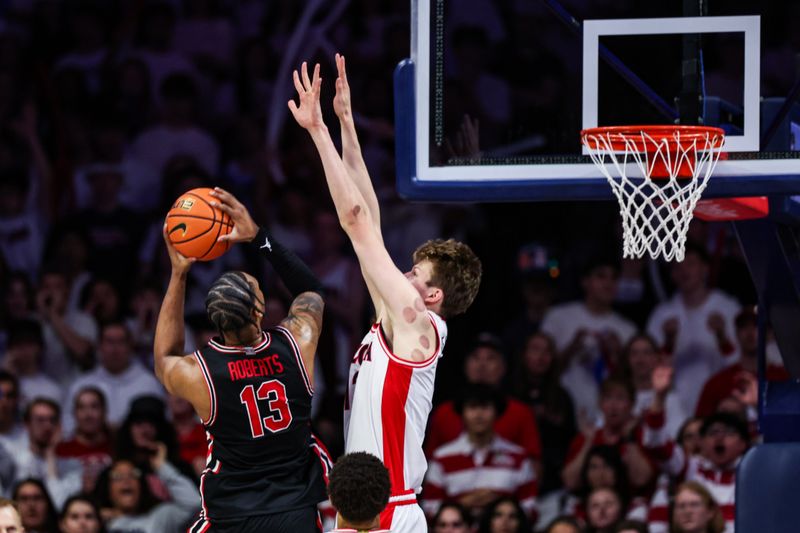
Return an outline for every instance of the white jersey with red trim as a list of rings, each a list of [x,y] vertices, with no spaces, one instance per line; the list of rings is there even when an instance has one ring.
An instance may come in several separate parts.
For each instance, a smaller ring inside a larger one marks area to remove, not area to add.
[[[401,359],[389,349],[380,323],[376,323],[365,336],[353,359],[349,374],[349,384],[344,416],[345,452],[365,451],[380,458],[389,471],[392,484],[392,495],[419,492],[427,467],[427,463],[422,446],[429,414],[431,410],[436,368],[447,338],[447,327],[443,319],[429,310],[428,315],[434,327],[437,344],[432,355],[424,361],[414,362]]]

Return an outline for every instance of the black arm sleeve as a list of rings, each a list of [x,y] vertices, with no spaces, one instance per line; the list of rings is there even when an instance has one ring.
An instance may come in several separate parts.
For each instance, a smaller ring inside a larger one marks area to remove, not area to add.
[[[293,252],[274,239],[265,228],[260,228],[258,234],[251,243],[271,264],[278,275],[290,292],[293,298],[304,292],[315,292],[323,296],[324,289],[320,281],[306,264]]]

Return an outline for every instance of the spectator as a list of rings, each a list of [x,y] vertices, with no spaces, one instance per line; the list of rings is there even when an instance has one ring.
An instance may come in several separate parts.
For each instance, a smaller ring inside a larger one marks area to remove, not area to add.
[[[99,325],[123,319],[122,318],[122,296],[117,287],[113,284],[111,280],[101,277],[96,277],[87,283],[83,291],[81,300],[82,310],[93,317]]]
[[[750,442],[750,435],[747,423],[739,416],[728,413],[716,413],[704,419],[700,432],[701,436],[700,455],[688,456],[681,446],[674,446],[665,429],[664,398],[671,384],[672,372],[669,367],[659,367],[654,374],[653,383],[656,396],[653,405],[644,417],[645,422],[642,441],[649,455],[661,463],[664,471],[678,481],[697,481],[709,491],[719,505],[726,524],[726,531],[734,531],[736,469]],[[667,532],[668,513],[666,509],[654,501],[651,505],[649,521],[652,533]]]
[[[0,531],[7,533],[24,533],[21,517],[20,517],[16,503],[10,500],[4,498],[0,498]]]
[[[117,433],[117,443],[115,459],[126,459],[135,464],[146,465],[157,447],[158,443],[163,443],[167,449],[167,461],[183,475],[195,481],[195,472],[191,465],[181,459],[175,428],[166,420],[166,406],[160,398],[152,396],[140,396],[132,402],[129,412]],[[167,488],[162,485],[156,473],[144,469],[144,474],[155,496],[165,500],[170,498]]]
[[[99,93],[102,70],[105,65],[109,51],[105,44],[109,26],[98,5],[86,4],[72,7],[68,13],[69,38],[72,44],[70,51],[57,62],[54,68],[55,72],[67,68],[75,68],[82,72],[86,80],[89,91],[93,94]]]
[[[531,530],[531,526],[525,513],[518,502],[513,497],[502,497],[489,505],[485,510],[481,517],[477,533],[527,533]]]
[[[654,395],[652,387],[652,375],[654,370],[659,364],[662,357],[654,340],[647,334],[637,334],[626,344],[621,361],[621,373],[626,379],[630,380],[636,390],[636,399],[634,409],[634,415],[638,417],[652,404]],[[687,419],[681,400],[675,391],[670,391],[666,398],[668,418],[667,423],[667,429],[671,435],[676,435],[681,425]]]
[[[151,83],[151,90],[154,100],[158,100],[158,93],[164,82],[169,76],[175,74],[194,75],[195,71],[194,67],[190,61],[180,53],[173,49],[173,34],[176,22],[176,15],[173,7],[166,2],[156,2],[147,6],[143,13],[138,25],[139,33],[138,39],[140,48],[134,53],[133,57],[140,60],[146,65]]]
[[[447,502],[442,504],[433,519],[432,524],[432,533],[470,533],[472,530],[472,518],[467,510],[462,506],[454,502]]]
[[[725,521],[718,505],[707,488],[700,483],[690,481],[683,484],[676,489],[672,518],[672,533],[722,533],[725,529]]]
[[[171,421],[177,435],[179,450],[179,455],[182,460],[192,466],[196,475],[199,476],[205,468],[206,464],[208,446],[205,428],[200,422],[191,404],[184,399],[174,395],[168,395],[167,402]]]
[[[388,471],[379,458],[364,452],[354,452],[339,458],[330,473],[328,491],[331,504],[338,512],[338,527],[335,531],[343,533],[355,530],[373,530],[380,525],[380,515],[389,503],[391,487]]]
[[[744,309],[736,316],[735,323],[736,336],[740,357],[738,362],[713,375],[706,383],[702,390],[695,415],[699,417],[707,417],[717,410],[722,401],[730,397],[741,399],[749,376],[750,380],[757,380],[758,324],[757,314],[751,309]],[[769,364],[766,369],[766,378],[772,382],[789,378],[784,368]]]
[[[189,479],[179,473],[166,459],[167,449],[163,443],[159,443],[148,465],[168,490],[172,498],[170,502],[159,502],[145,481],[142,470],[133,463],[123,459],[114,461],[99,477],[95,493],[100,506],[102,515],[110,533],[119,533],[134,530],[160,532],[176,531],[187,526],[189,521],[198,510],[201,502],[197,489]]]
[[[468,387],[456,408],[463,419],[465,430],[457,439],[438,448],[433,454],[426,477],[424,506],[427,516],[434,517],[444,500],[455,500],[478,516],[486,506],[499,497],[512,495],[518,499],[527,516],[535,518],[537,487],[535,470],[524,449],[496,435],[493,427],[498,414],[502,409],[502,400],[494,389],[486,385],[475,384]]]
[[[562,516],[556,518],[548,524],[543,533],[582,533],[582,528],[579,522],[574,517],[568,516]]]
[[[61,533],[105,533],[105,528],[102,523],[99,510],[93,500],[88,495],[80,494],[70,497],[65,503],[59,517],[59,525]]]
[[[9,450],[16,465],[16,478],[21,481],[30,478],[42,480],[54,502],[59,509],[68,496],[80,490],[81,486],[81,465],[73,459],[59,459],[54,452],[60,435],[60,406],[49,399],[36,398],[26,408],[24,418],[29,438],[26,446]],[[0,453],[0,479],[5,479],[11,466],[7,466],[5,458]]]
[[[700,433],[703,422],[703,418],[693,417],[686,420],[680,429],[677,435],[676,441],[684,450],[687,456],[696,455],[700,453],[701,449],[701,437]]]
[[[633,498],[625,466],[616,447],[605,445],[592,447],[588,454],[581,473],[581,481],[580,488],[576,493],[581,497],[568,500],[564,511],[581,519],[585,520],[587,516],[587,502],[589,494],[595,490],[603,488],[613,489],[620,501],[624,515],[628,518],[647,518],[647,501],[640,497]]]
[[[587,500],[587,524],[586,533],[613,533],[617,523],[621,521],[623,516],[623,505],[619,496],[613,489],[605,488],[600,488],[591,492]]]
[[[130,334],[122,322],[112,322],[102,326],[98,348],[99,367],[80,378],[74,383],[69,394],[68,405],[72,405],[78,391],[88,385],[95,386],[102,391],[106,398],[115,398],[108,406],[108,420],[112,427],[119,426],[133,401],[137,396],[150,395],[164,397],[164,390],[152,374],[133,356],[132,341]],[[70,416],[65,418],[65,429],[69,432],[74,429],[74,419]]]
[[[183,1],[183,18],[176,23],[174,38],[175,49],[193,60],[200,70],[204,71],[211,77],[221,76],[226,74],[230,67],[236,35],[230,19],[222,15],[221,2],[213,0]]]
[[[720,291],[707,286],[709,262],[705,249],[687,242],[684,261],[674,263],[672,267],[672,278],[678,290],[672,299],[656,307],[648,321],[647,331],[671,357],[675,372],[675,390],[682,400],[685,413],[694,413],[703,385],[711,375],[734,362],[736,348],[731,338],[734,331],[734,319],[740,308],[738,303],[731,297]]]
[[[571,398],[559,381],[559,367],[556,357],[555,345],[551,337],[545,333],[540,332],[530,335],[524,345],[524,349],[519,360],[519,367],[515,373],[515,395],[532,406],[535,414],[541,442],[543,476],[540,485],[540,494],[546,494],[561,487],[562,483],[560,472],[565,460],[567,451],[575,435],[576,420]]]
[[[54,229],[48,237],[48,242],[44,252],[44,265],[58,265],[58,272],[65,276],[66,282],[70,289],[68,298],[67,309],[71,312],[79,310],[80,297],[86,284],[90,281],[91,275],[88,270],[89,258],[89,244],[87,236],[79,229],[67,227]]]
[[[19,386],[17,378],[12,374],[4,370],[0,370],[0,443],[5,449],[10,450],[22,448],[27,444],[28,438],[26,428],[19,420]]]
[[[11,272],[7,274],[3,273],[4,278],[0,292],[2,300],[0,304],[0,351],[4,352],[7,348],[7,343],[10,321],[28,319],[33,317],[34,309],[34,293],[31,281],[26,274],[19,272]]]
[[[153,103],[155,92],[151,90],[151,77],[147,66],[140,58],[128,57],[114,67],[113,78],[108,85],[105,105],[111,116],[117,117],[127,136],[139,134],[152,120],[154,112]],[[142,169],[143,173],[126,172],[126,178],[130,179],[137,175],[140,177],[144,174],[143,182],[152,186],[159,186],[158,180],[152,179],[159,174],[150,168],[143,168],[140,161],[126,153],[122,165],[128,169]],[[158,198],[148,198],[144,197],[145,187],[129,183],[123,194],[125,204],[132,208],[128,201],[135,198],[141,208],[150,209],[156,206]],[[118,152],[117,157],[111,157],[120,163]]]
[[[656,488],[650,502],[650,508],[648,512],[648,521],[653,525],[654,533],[666,532],[666,524],[670,521],[669,514],[674,488],[674,484],[668,472],[662,472],[657,479]],[[677,436],[676,442],[682,449],[686,457],[700,455],[702,439],[700,432],[703,424],[703,418],[689,418],[682,425]]]
[[[548,256],[548,251],[544,246],[528,245],[521,250],[518,255],[518,268],[522,271],[521,292],[523,300],[523,311],[507,325],[503,333],[504,344],[514,353],[518,353],[524,349],[524,344],[531,335],[539,331],[541,323],[555,296],[554,282],[550,275],[551,262]]]
[[[87,386],[78,391],[75,397],[73,407],[75,423],[75,430],[71,439],[58,443],[55,452],[59,458],[71,458],[80,461],[82,468],[82,484],[84,492],[91,492],[94,488],[97,477],[101,471],[111,463],[111,433],[106,419],[107,409],[106,397],[97,387]]]
[[[314,214],[311,234],[313,258],[309,265],[322,283],[325,290],[326,300],[326,316],[324,321],[325,327],[332,331],[333,341],[333,364],[330,368],[334,375],[328,381],[339,395],[345,395],[352,355],[352,347],[356,346],[363,325],[366,291],[358,263],[344,253],[345,235],[340,226],[336,213],[328,210],[321,210]]]
[[[64,387],[80,373],[94,366],[93,349],[98,335],[97,326],[93,318],[85,313],[69,309],[68,304],[70,289],[65,275],[56,269],[47,269],[42,273],[37,299],[37,310],[43,326],[43,334],[45,347],[42,367],[48,375]]]
[[[163,293],[160,285],[153,280],[146,280],[139,284],[133,293],[130,303],[130,311],[125,323],[132,336],[136,357],[147,366],[151,366],[152,351],[154,339],[155,327]]]
[[[266,117],[266,106],[270,101],[275,83],[274,76],[270,75],[274,65],[277,61],[275,54],[276,50],[270,47],[267,41],[259,37],[240,40],[237,56],[237,69],[230,81],[222,85],[217,95],[217,111],[221,114],[230,114],[232,111],[244,116],[262,120]]]
[[[612,304],[616,295],[619,268],[616,262],[603,258],[596,258],[587,264],[581,279],[584,296],[583,300],[558,305],[549,310],[542,322],[541,329],[553,338],[560,353],[561,364],[566,368],[561,378],[562,384],[570,394],[577,412],[584,412],[590,420],[596,419],[598,412],[597,396],[599,383],[618,365],[621,348],[635,333],[634,325],[613,311]]]
[[[159,174],[165,170],[170,160],[177,156],[190,156],[208,173],[214,175],[219,168],[219,151],[216,141],[198,125],[195,119],[198,102],[197,88],[192,78],[186,74],[169,74],[160,85],[160,93],[163,104],[160,121],[141,133],[132,146],[132,153]]]
[[[5,368],[17,376],[21,394],[21,403],[23,407],[35,397],[43,397],[48,398],[57,403],[62,401],[63,392],[61,387],[41,372],[44,344],[41,325],[35,320],[28,319],[11,322],[8,340],[8,349],[5,355],[4,364]]]
[[[141,216],[121,204],[121,193],[125,178],[123,168],[117,163],[100,163],[91,164],[83,170],[90,189],[90,205],[63,220],[66,226],[75,228],[87,237],[90,247],[88,269],[94,275],[107,279],[118,287],[125,287],[137,275],[136,266],[137,253],[143,240],[145,227]]]
[[[506,374],[506,363],[503,346],[494,335],[487,333],[480,333],[464,361],[464,372],[467,383],[487,384],[501,390]],[[541,447],[535,417],[527,405],[502,392],[504,409],[499,412],[494,429],[499,436],[523,447],[531,458],[538,461],[541,455]],[[463,423],[455,409],[455,402],[449,401],[443,403],[434,409],[429,420],[429,432],[425,444],[426,455],[430,456],[434,450],[446,443],[456,439],[463,430]]]
[[[623,460],[630,485],[635,489],[645,487],[652,479],[654,470],[638,443],[641,428],[632,412],[635,391],[629,382],[616,378],[609,378],[602,384],[601,391],[600,405],[604,420],[604,424],[599,429],[588,423],[583,424],[582,432],[577,435],[570,446],[562,475],[565,487],[573,491],[579,486],[580,474],[589,451],[595,445],[608,445],[615,446]]]
[[[22,523],[26,532],[39,533],[58,533],[57,511],[43,483],[39,479],[29,478],[21,481],[17,484],[13,492],[13,499],[16,503]]]
[[[648,528],[647,523],[636,520],[625,520],[616,525],[613,533],[650,533]]]
[[[40,265],[41,251],[46,235],[46,217],[44,213],[43,205],[37,205],[38,197],[46,196],[39,186],[39,179],[31,179],[26,168],[4,168],[0,183],[0,249],[10,269],[28,273],[33,279],[37,275]],[[25,146],[15,137],[6,133],[0,133],[0,152],[7,150],[16,154],[25,152]]]

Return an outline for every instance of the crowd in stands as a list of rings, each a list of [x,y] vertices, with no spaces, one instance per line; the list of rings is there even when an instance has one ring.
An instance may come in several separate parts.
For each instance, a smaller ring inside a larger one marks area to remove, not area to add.
[[[735,465],[757,439],[756,394],[757,325],[754,292],[734,238],[725,226],[693,223],[684,263],[666,264],[648,260],[620,260],[618,216],[612,204],[410,204],[397,197],[394,186],[392,69],[409,52],[409,0],[350,0],[332,24],[327,9],[303,18],[311,2],[246,0],[123,0],[107,1],[11,0],[0,3],[0,494],[14,501],[26,532],[181,531],[200,510],[199,476],[205,467],[206,435],[189,403],[168,395],[152,374],[152,336],[170,267],[161,238],[162,220],[172,201],[186,189],[220,185],[239,195],[260,222],[307,261],[326,286],[326,313],[317,361],[314,429],[335,457],[342,453],[342,406],[350,357],[372,318],[365,285],[331,206],[315,147],[287,117],[286,103],[293,90],[288,72],[302,59],[322,62],[323,80],[334,80],[333,49],[345,53],[364,155],[381,202],[385,243],[400,268],[410,267],[412,249],[429,237],[456,237],[470,244],[485,265],[484,283],[472,310],[449,323],[450,337],[438,371],[435,402],[425,446],[430,467],[420,499],[434,532],[531,533],[733,532]],[[267,298],[264,328],[286,316],[288,295],[261,260],[236,247],[218,260],[194,265],[187,284],[186,353],[206,344],[215,334],[202,304],[208,287],[224,271],[241,268],[260,278]],[[518,2],[477,2],[495,18],[465,17],[461,45],[490,36],[494,47],[510,46],[530,32],[513,18]],[[482,132],[518,113],[511,105],[479,101]],[[770,380],[787,377],[773,341],[767,339]],[[299,44],[306,55],[285,64],[284,53]],[[453,84],[468,84],[469,69],[449,74]]]

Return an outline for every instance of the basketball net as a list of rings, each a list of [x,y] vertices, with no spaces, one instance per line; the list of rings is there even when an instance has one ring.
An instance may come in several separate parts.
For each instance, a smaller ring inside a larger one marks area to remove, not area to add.
[[[630,126],[587,129],[581,133],[581,139],[594,163],[608,180],[617,199],[622,217],[624,245],[622,254],[626,258],[641,258],[646,254],[655,259],[683,261],[686,238],[694,210],[720,157],[724,134],[722,129],[696,126]]]

